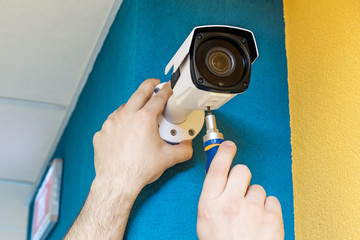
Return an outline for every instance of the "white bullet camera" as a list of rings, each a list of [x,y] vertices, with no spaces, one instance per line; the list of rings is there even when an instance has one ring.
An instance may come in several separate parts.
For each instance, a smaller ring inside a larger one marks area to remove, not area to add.
[[[217,109],[238,94],[243,92],[248,88],[250,81],[251,69],[251,65],[258,56],[258,51],[254,36],[252,32],[248,30],[231,26],[217,25],[195,27],[168,64],[165,69],[165,75],[173,68],[171,79],[171,86],[173,90],[173,94],[169,99],[163,113],[158,119],[160,135],[165,141],[173,143],[178,143],[184,140],[193,139],[200,131],[204,122],[204,112],[209,106],[211,110]],[[162,88],[162,83],[157,89]]]

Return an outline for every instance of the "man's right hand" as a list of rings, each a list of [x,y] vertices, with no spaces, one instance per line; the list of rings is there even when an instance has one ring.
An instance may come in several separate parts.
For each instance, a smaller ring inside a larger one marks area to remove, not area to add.
[[[208,240],[215,239],[254,239],[258,240],[271,239],[284,239],[284,230],[282,216],[281,205],[276,197],[266,197],[266,191],[259,185],[253,185],[249,187],[251,176],[250,170],[244,165],[236,165],[230,170],[231,164],[236,152],[236,147],[234,143],[226,140],[220,147],[212,162],[204,182],[203,188],[199,202],[198,209],[197,231],[199,239],[204,239]]]

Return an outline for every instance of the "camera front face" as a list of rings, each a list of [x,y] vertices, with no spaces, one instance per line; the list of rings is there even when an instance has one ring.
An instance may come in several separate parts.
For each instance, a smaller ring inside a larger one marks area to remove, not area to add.
[[[257,56],[256,44],[251,32],[245,30],[239,29],[213,26],[213,27],[197,28],[194,33],[190,49],[190,70],[193,83],[199,89],[212,92],[225,93],[240,93],[246,90],[249,86],[251,71],[251,65]]]

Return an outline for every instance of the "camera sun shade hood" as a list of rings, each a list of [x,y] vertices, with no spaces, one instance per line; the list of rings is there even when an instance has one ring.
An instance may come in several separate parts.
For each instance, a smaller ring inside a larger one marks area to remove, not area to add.
[[[197,32],[205,32],[209,31],[220,32],[224,32],[236,34],[246,38],[249,45],[250,51],[250,58],[252,63],[257,59],[258,55],[258,49],[256,43],[255,38],[252,32],[246,29],[231,26],[221,25],[207,25],[195,27],[186,39],[173,57],[168,64],[165,69],[165,76],[169,72],[172,67],[173,69],[173,73],[175,73],[186,57],[189,54],[190,48],[193,42],[193,38]]]

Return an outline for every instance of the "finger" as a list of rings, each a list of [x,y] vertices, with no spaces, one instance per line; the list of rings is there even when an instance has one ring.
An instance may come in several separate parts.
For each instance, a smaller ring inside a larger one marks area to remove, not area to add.
[[[219,196],[224,190],[228,179],[228,175],[232,161],[235,155],[236,151],[236,147],[234,143],[230,141],[224,141],[220,146],[210,166],[203,185],[202,196],[211,198],[215,198]]]
[[[278,214],[282,217],[282,214],[281,205],[279,201],[276,197],[272,196],[270,196],[266,198],[265,203],[265,210],[267,211],[274,212]]]
[[[263,205],[265,204],[266,194],[266,193],[263,187],[259,185],[255,184],[251,186],[250,186],[245,197],[247,199],[253,202]]]
[[[167,84],[164,84],[160,91],[155,95],[147,102],[143,108],[144,109],[148,109],[155,113],[157,115],[161,114],[163,111],[166,105],[167,101],[172,94],[172,91],[170,85],[166,83]]]
[[[112,119],[113,118],[117,111],[116,109],[115,111],[111,113],[108,117],[108,119]]]
[[[192,142],[191,140],[186,140],[176,145],[167,145],[168,153],[169,156],[172,156],[172,159],[170,163],[170,166],[172,166],[179,163],[184,162],[190,159],[191,159],[193,153]]]
[[[125,107],[131,111],[136,111],[140,109],[148,102],[152,95],[156,86],[160,83],[160,80],[156,79],[148,79],[144,81],[130,98]]]
[[[225,192],[229,193],[229,194],[237,196],[238,198],[242,198],[245,196],[249,186],[251,178],[251,173],[249,169],[246,165],[238,164],[231,169],[226,187]]]
[[[124,104],[120,105],[120,107],[116,110],[120,111],[127,105],[125,104]]]

